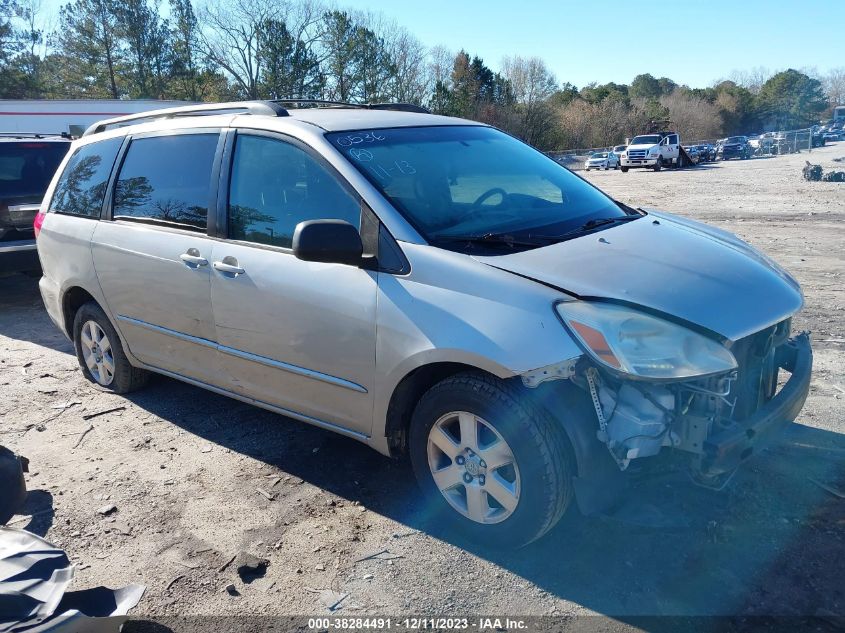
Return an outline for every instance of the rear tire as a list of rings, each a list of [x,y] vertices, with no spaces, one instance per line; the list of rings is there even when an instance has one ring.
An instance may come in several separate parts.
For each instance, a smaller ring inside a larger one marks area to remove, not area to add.
[[[131,365],[126,356],[119,336],[101,307],[93,301],[82,305],[75,314],[73,325],[73,340],[79,364],[85,377],[101,389],[120,394],[131,392],[145,385],[149,378],[149,372]]]
[[[412,466],[426,501],[424,511],[452,524],[471,538],[497,547],[518,548],[540,538],[560,520],[573,498],[573,470],[568,441],[562,428],[515,386],[485,374],[468,372],[455,375],[440,382],[422,396],[412,416],[409,441]]]

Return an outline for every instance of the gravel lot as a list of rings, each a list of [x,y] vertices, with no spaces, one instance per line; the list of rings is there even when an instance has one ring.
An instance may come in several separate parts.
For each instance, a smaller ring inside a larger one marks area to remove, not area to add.
[[[790,270],[804,286],[807,304],[794,326],[814,333],[815,371],[808,403],[784,443],[756,458],[719,493],[695,487],[678,473],[643,487],[623,517],[569,518],[541,541],[517,553],[490,552],[429,524],[407,464],[389,460],[355,442],[168,379],[158,378],[145,390],[124,398],[94,390],[81,376],[70,344],[52,325],[42,307],[35,280],[17,275],[0,280],[0,441],[32,460],[26,513],[15,522],[63,546],[77,566],[74,588],[142,583],[148,587],[136,615],[151,619],[180,614],[329,614],[326,603],[347,594],[338,607],[343,615],[393,614],[452,615],[605,614],[621,620],[640,614],[704,615],[713,614],[845,615],[841,566],[845,556],[845,300],[842,289],[845,270],[845,184],[802,182],[800,169],[806,159],[843,170],[844,142],[807,154],[715,164],[678,172],[591,172],[583,176],[627,204],[654,207],[707,221],[739,234]],[[241,550],[270,560],[266,575],[246,584],[227,562]],[[97,511],[113,504],[117,509],[106,516]],[[238,590],[234,597],[223,589],[232,582]],[[84,416],[121,408],[87,420]]]

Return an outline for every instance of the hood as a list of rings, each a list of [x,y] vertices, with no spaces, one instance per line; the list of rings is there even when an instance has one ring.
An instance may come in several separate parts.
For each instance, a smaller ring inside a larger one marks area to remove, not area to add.
[[[729,340],[737,340],[778,322],[797,312],[804,303],[800,288],[795,280],[768,258],[729,233],[692,221],[660,213],[651,213],[646,217],[578,238],[546,247],[509,255],[476,257],[481,262],[560,289],[579,298],[612,300],[640,306],[711,331]]]
[[[625,149],[629,150],[647,150],[658,146],[658,143],[653,143],[651,144],[640,144],[630,145]]]

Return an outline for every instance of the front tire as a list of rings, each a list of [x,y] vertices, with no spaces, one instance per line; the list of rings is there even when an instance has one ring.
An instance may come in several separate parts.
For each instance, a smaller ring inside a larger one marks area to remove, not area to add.
[[[414,471],[426,500],[425,511],[454,524],[471,538],[497,547],[517,548],[538,539],[558,522],[570,504],[573,494],[571,459],[567,440],[561,427],[544,411],[537,407],[515,386],[488,375],[477,373],[461,373],[440,382],[422,396],[412,416],[410,435],[410,455]]]
[[[621,166],[620,169],[622,173],[627,173],[629,170],[629,168],[625,166]]]
[[[663,162],[662,157],[658,157],[657,161],[653,167],[653,171],[658,172],[662,170],[663,166]]]
[[[101,307],[94,302],[89,302],[82,305],[75,314],[73,325],[73,339],[78,361],[85,377],[99,388],[120,394],[131,392],[145,385],[149,377],[149,373],[130,364],[123,349],[119,336]]]

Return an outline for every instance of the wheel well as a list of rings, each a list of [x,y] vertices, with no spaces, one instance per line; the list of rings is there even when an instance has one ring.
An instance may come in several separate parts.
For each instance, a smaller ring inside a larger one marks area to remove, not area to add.
[[[413,412],[422,395],[437,383],[455,374],[467,371],[483,372],[479,368],[461,363],[445,362],[431,364],[415,369],[403,378],[394,390],[388,408],[385,432],[392,455],[400,455],[406,452],[408,432]]]
[[[73,336],[73,323],[75,315],[79,308],[84,304],[90,301],[97,302],[90,293],[80,287],[72,287],[65,292],[62,299],[62,311],[66,333],[72,340]]]

